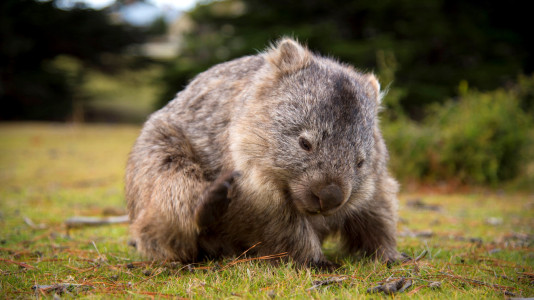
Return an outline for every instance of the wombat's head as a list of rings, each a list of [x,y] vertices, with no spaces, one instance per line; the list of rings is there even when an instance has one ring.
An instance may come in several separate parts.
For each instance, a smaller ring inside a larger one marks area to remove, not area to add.
[[[302,212],[309,214],[330,214],[342,207],[349,201],[354,202],[373,193],[377,168],[381,167],[385,154],[378,153],[376,144],[381,141],[376,122],[376,117],[380,99],[379,84],[373,75],[358,73],[352,68],[313,54],[293,40],[284,39],[265,54],[269,76],[257,93],[253,112],[249,112],[254,119],[255,125],[251,125],[249,145],[251,154],[257,167],[264,174],[263,178],[275,178],[277,186],[285,191],[287,198]]]

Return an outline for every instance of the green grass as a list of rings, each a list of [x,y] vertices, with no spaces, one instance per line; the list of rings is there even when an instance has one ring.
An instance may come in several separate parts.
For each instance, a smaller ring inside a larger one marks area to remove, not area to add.
[[[124,168],[128,152],[139,131],[136,126],[81,126],[58,124],[1,124],[0,129],[0,298],[28,298],[36,296],[53,297],[54,291],[32,291],[32,285],[50,285],[59,283],[78,284],[83,286],[71,286],[62,295],[92,298],[146,298],[150,297],[221,298],[376,298],[382,296],[365,292],[385,280],[403,277],[412,279],[413,285],[405,291],[394,296],[400,298],[459,298],[463,299],[502,298],[506,295],[534,296],[534,196],[519,193],[503,194],[482,191],[462,194],[426,191],[400,195],[399,250],[415,257],[426,249],[426,258],[390,267],[380,263],[349,257],[338,257],[333,241],[324,247],[327,255],[345,266],[334,274],[305,269],[296,269],[289,264],[275,265],[259,260],[246,261],[234,258],[190,266],[147,261],[128,246],[128,225],[114,225],[99,227],[86,227],[67,230],[63,221],[72,216],[101,216],[110,211],[124,212],[123,185]],[[438,205],[437,210],[420,209],[409,205],[416,198],[429,205]],[[336,282],[313,288],[314,282],[337,276],[344,276]],[[428,286],[433,282],[440,282],[442,287],[433,289]]]

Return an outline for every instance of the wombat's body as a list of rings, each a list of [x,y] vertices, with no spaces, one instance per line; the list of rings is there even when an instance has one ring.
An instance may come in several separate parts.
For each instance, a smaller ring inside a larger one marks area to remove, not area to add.
[[[352,68],[313,54],[296,42],[287,39],[262,54],[242,58],[218,65],[199,75],[165,107],[152,115],[146,123],[130,155],[126,177],[126,194],[131,222],[131,233],[139,251],[152,258],[190,262],[204,258],[237,255],[257,244],[248,254],[271,255],[285,252],[298,264],[331,266],[322,253],[321,242],[329,235],[339,233],[345,249],[350,253],[360,252],[388,260],[399,259],[395,237],[396,227],[397,185],[386,170],[387,152],[377,124],[377,115],[380,99],[379,85],[374,76],[357,72]]]

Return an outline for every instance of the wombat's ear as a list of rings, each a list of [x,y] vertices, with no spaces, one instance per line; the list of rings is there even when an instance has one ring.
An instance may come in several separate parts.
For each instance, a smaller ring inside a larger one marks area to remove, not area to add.
[[[278,43],[265,53],[266,60],[276,67],[280,72],[285,73],[289,73],[300,69],[306,67],[309,63],[311,59],[311,54],[306,48],[302,46],[297,42],[293,40],[288,38],[284,38],[277,42]]]
[[[374,74],[366,74],[364,78],[365,81],[367,85],[367,89],[370,94],[370,98],[371,96],[379,105],[381,101],[384,94],[380,92],[380,84]]]

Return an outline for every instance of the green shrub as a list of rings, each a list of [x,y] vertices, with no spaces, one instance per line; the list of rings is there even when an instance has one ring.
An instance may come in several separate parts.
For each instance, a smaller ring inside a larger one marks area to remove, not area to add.
[[[500,181],[512,179],[518,175],[524,156],[523,150],[527,140],[529,121],[525,112],[520,108],[518,100],[512,92],[503,90],[499,90],[489,93],[468,93],[455,103],[451,102],[439,108],[431,119],[425,123],[434,125],[435,137],[433,146],[438,154],[439,170],[433,170],[437,177],[448,179],[456,179],[462,182],[475,183],[496,183]]]
[[[393,122],[385,121],[383,126],[383,133],[386,140],[391,157],[390,166],[395,175],[401,179],[421,179],[429,176],[430,168],[428,157],[431,156],[428,152],[431,148],[432,138],[432,131],[405,118],[399,118]]]
[[[531,88],[534,78],[530,76],[528,83],[523,76],[521,84],[507,90],[501,89],[490,92],[465,91],[462,96],[443,105],[434,106],[425,120],[419,124],[404,117],[384,122],[384,133],[392,156],[391,167],[394,173],[401,179],[430,180],[442,180],[473,184],[494,184],[519,177],[533,160],[527,150],[532,134],[532,116],[524,109],[527,102],[523,97],[530,94],[523,87]]]

